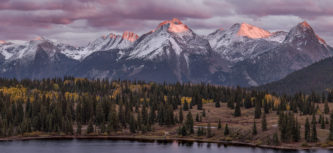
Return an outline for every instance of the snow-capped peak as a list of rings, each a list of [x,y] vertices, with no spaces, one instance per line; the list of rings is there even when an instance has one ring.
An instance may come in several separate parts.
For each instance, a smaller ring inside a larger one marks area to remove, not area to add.
[[[240,27],[237,34],[241,36],[245,36],[253,39],[266,38],[271,36],[272,34],[269,32],[263,29],[246,23],[242,23],[240,26]]]
[[[38,41],[47,40],[45,38],[41,36],[37,36],[34,40],[33,38],[34,41]]]
[[[311,28],[312,28],[307,21],[302,21],[304,22],[299,23],[299,27],[300,26],[306,29]]]
[[[125,31],[122,36],[122,38],[132,42],[136,41],[139,37],[138,35],[132,32],[126,31]]]
[[[112,38],[110,39],[115,39],[120,36],[112,33],[111,33],[107,35],[105,35],[104,34],[103,39]]]
[[[282,38],[274,38],[279,35],[273,34],[265,30],[249,24],[245,23],[240,24],[236,23],[229,28],[225,30],[219,29],[212,33],[208,35],[207,39],[208,39],[211,46],[213,50],[214,50],[222,56],[232,62],[236,62],[241,61],[247,58],[258,55],[266,51],[278,41],[282,41],[285,39],[281,33]],[[279,36],[280,37],[280,32]]]
[[[3,40],[0,40],[0,45],[3,44],[5,44],[7,42]]]
[[[298,46],[302,44],[305,45],[310,41],[314,40],[314,41],[324,45],[326,46],[326,42],[314,32],[313,28],[305,21],[303,21],[291,29],[286,38],[284,42],[289,43],[297,43]]]
[[[6,60],[12,60],[21,59],[30,60],[34,59],[35,56],[38,50],[41,49],[47,53],[49,57],[53,57],[56,52],[61,50],[58,44],[42,37],[38,37],[32,40],[18,43],[13,42],[9,43],[3,43],[5,44],[0,47],[0,53],[4,56]]]
[[[170,32],[177,33],[181,33],[189,31],[189,30],[188,26],[182,23],[179,19],[175,18],[171,19],[173,20],[168,20],[164,21],[158,25],[158,27],[154,30],[153,31],[153,32],[157,30],[166,25],[168,26],[168,31]]]
[[[156,29],[149,32],[136,42],[133,49],[129,55],[129,59],[136,58],[150,60],[160,57],[164,58],[165,57],[175,56],[173,55],[179,56],[183,54],[205,54],[209,52],[209,49],[205,48],[209,45],[208,41],[197,35],[186,25],[182,23],[179,19],[173,18],[175,19],[164,21],[158,25]]]
[[[82,60],[90,55],[95,52],[100,51],[105,51],[115,49],[126,49],[131,48],[133,44],[139,37],[138,35],[132,32],[126,31],[121,35],[123,36],[111,33],[107,35],[102,36],[91,42],[85,47],[80,48],[76,50],[66,50],[62,52],[62,53],[71,58],[77,60]]]

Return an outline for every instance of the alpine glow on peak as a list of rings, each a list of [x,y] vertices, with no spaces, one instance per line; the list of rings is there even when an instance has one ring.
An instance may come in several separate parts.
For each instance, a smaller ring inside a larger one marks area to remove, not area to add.
[[[266,38],[271,36],[272,34],[269,32],[265,30],[252,25],[246,23],[242,23],[240,28],[238,32],[238,35],[242,36],[246,36],[250,38],[256,39],[261,38]]]

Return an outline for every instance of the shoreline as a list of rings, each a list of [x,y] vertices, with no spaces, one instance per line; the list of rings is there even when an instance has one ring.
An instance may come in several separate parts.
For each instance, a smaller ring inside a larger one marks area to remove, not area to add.
[[[140,141],[152,142],[159,141],[177,142],[192,143],[196,142],[199,143],[213,143],[217,144],[234,146],[249,147],[254,147],[266,149],[283,150],[295,151],[304,150],[316,150],[321,149],[332,150],[333,148],[333,147],[301,147],[282,146],[262,145],[258,145],[253,143],[249,143],[236,141],[229,141],[207,140],[203,139],[185,138],[180,138],[174,137],[174,138],[159,136],[114,136],[110,135],[112,136],[91,135],[93,136],[85,135],[81,136],[69,135],[63,135],[65,136],[57,135],[54,135],[50,136],[26,136],[28,137],[21,136],[17,136],[0,138],[0,142],[9,141],[18,141],[39,140],[53,140],[80,139],[100,139],[119,140]]]

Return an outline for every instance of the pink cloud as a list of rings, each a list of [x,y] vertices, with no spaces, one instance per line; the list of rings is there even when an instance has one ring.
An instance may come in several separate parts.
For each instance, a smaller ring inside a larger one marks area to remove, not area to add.
[[[296,16],[309,21],[314,24],[313,27],[326,28],[318,30],[320,33],[332,33],[328,27],[332,26],[319,17],[324,16],[333,16],[333,1],[329,0],[268,0],[250,0],[246,1],[242,0],[193,0],[189,1],[185,0],[90,0],[34,0],[29,2],[22,0],[0,0],[0,39],[24,39],[36,34],[41,35],[48,35],[57,34],[60,32],[71,32],[65,30],[73,30],[73,24],[80,22],[81,26],[87,31],[95,32],[102,30],[109,30],[119,32],[126,30],[142,33],[146,32],[156,27],[159,22],[176,17],[181,19],[191,27],[194,28],[213,30],[232,24],[231,22],[243,22],[244,17],[255,19],[259,19],[266,16]],[[226,18],[231,20],[227,23],[223,23],[214,18]],[[333,42],[333,38],[327,37],[328,42]],[[16,30],[20,34],[15,34]]]

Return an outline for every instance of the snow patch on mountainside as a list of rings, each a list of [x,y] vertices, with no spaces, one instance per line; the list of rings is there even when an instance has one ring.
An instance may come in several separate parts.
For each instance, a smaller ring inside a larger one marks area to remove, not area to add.
[[[270,37],[266,38],[265,39],[265,40],[278,42],[281,43],[286,39],[286,35],[289,33],[283,31],[280,31],[272,33],[272,35]]]
[[[288,43],[298,43],[302,42],[302,44],[298,44],[298,46],[301,45],[305,45],[307,41],[306,40],[310,38],[315,38],[317,41],[323,43],[320,41],[320,37],[316,35],[314,31],[310,25],[305,21],[301,23],[300,23],[296,26],[291,29],[286,38],[285,42]]]
[[[140,42],[136,42],[134,47],[130,54],[130,59],[136,58],[145,59],[153,59],[159,56],[166,55],[170,55],[173,50],[176,55],[180,55],[185,49],[184,47],[192,48],[197,49],[202,49],[202,42],[197,42],[192,44],[188,41],[196,41],[197,37],[191,30],[178,19],[168,20],[163,22],[158,25],[156,29],[146,34],[143,39],[140,40]]]
[[[12,42],[8,42],[1,45],[0,46],[0,54],[2,54],[5,58],[5,60],[10,61],[21,59],[29,60],[33,60],[39,48],[46,52],[49,57],[53,57],[54,56],[56,52],[71,52],[75,50],[76,50],[76,48],[72,46],[60,43],[56,41],[54,41],[48,40],[42,37],[37,37],[36,39],[28,41]]]
[[[232,62],[238,62],[248,58],[256,56],[260,54],[269,50],[270,48],[275,46],[277,42],[281,40],[283,36],[278,36],[267,31],[249,24],[244,23],[240,24],[235,24],[228,29],[224,30],[219,29],[207,36],[207,38],[213,50],[220,54],[223,57]]]
[[[133,43],[140,37],[138,35],[132,32],[125,31],[122,36],[113,34],[112,33],[106,36],[103,36],[90,43],[85,47],[78,48],[77,50],[66,50],[62,51],[62,53],[71,58],[77,60],[82,60],[93,53],[97,51],[105,51],[113,49],[126,49],[132,47]]]

